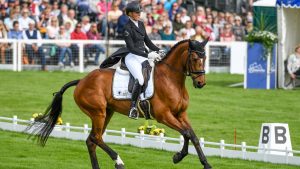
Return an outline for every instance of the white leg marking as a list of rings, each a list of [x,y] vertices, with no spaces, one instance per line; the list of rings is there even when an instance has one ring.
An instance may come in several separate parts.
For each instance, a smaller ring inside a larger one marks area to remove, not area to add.
[[[117,159],[115,161],[117,165],[123,164],[124,166],[124,164],[119,155],[118,155]]]

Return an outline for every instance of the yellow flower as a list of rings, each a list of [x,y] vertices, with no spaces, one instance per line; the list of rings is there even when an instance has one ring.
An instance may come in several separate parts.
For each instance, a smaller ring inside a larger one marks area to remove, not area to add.
[[[56,124],[58,125],[62,125],[63,123],[62,118],[60,116],[57,120]]]

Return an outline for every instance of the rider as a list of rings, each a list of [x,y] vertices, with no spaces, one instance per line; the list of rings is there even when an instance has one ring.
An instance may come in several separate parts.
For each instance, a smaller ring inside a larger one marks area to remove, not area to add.
[[[136,106],[137,101],[144,83],[144,78],[142,72],[142,63],[148,60],[148,53],[145,47],[146,43],[147,47],[153,51],[159,51],[160,49],[154,45],[147,35],[144,24],[140,19],[141,12],[142,10],[140,5],[137,1],[133,1],[128,3],[126,7],[126,13],[129,17],[128,21],[124,28],[124,37],[126,44],[127,49],[129,50],[129,54],[125,55],[125,63],[130,72],[135,79],[135,83],[133,87],[132,94],[132,101],[130,110],[128,115],[130,118],[137,119],[138,117],[138,112]]]

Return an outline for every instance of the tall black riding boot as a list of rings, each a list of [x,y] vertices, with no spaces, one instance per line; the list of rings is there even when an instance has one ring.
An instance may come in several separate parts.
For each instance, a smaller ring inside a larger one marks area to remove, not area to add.
[[[138,119],[138,115],[137,104],[138,99],[141,92],[142,87],[139,83],[138,80],[135,80],[135,81],[132,92],[132,100],[131,107],[129,112],[128,117],[134,119]]]

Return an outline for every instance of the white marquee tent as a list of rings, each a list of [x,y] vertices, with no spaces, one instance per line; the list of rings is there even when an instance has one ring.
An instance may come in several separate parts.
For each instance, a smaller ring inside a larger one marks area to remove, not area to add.
[[[290,54],[294,52],[295,46],[300,43],[300,0],[261,0],[254,3],[253,6],[273,7],[277,7],[277,16],[278,42],[278,85],[279,87],[283,87],[284,83],[284,75],[285,77],[284,70],[284,61]]]

